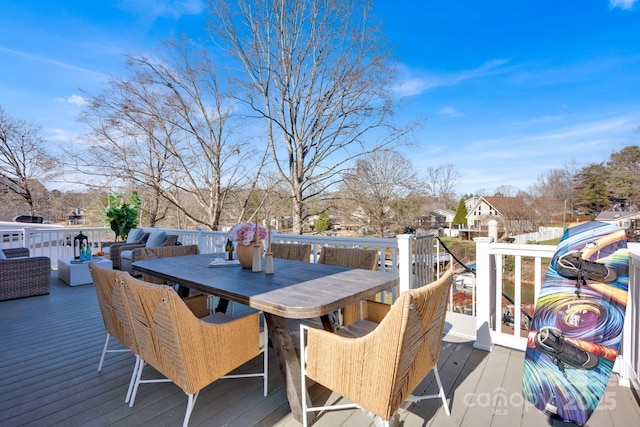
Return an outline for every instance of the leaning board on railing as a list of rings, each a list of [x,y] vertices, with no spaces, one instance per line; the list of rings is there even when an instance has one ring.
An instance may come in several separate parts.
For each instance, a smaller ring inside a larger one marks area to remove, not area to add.
[[[621,339],[627,301],[629,261],[625,232],[616,226],[596,221],[579,224],[566,231],[550,264],[536,304],[523,369],[523,396],[550,417],[584,426],[603,396],[610,377]]]

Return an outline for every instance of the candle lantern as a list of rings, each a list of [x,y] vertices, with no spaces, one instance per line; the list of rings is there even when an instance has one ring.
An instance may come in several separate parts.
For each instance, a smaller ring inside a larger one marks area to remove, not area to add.
[[[74,255],[74,259],[80,259],[80,258],[82,254],[82,250],[88,243],[88,237],[83,234],[81,230],[78,235],[74,237],[73,242]]]

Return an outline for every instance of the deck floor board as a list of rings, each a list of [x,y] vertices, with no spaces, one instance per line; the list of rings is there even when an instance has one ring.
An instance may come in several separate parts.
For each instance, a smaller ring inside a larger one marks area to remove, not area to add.
[[[54,270],[50,295],[0,302],[0,426],[143,426],[156,427],[181,425],[187,398],[179,388],[171,383],[141,385],[134,407],[130,409],[124,400],[135,358],[131,353],[108,354],[101,372],[97,372],[98,359],[106,337],[93,285],[70,287],[59,281]],[[406,427],[439,426],[510,426],[531,427],[543,425],[571,426],[547,418],[520,397],[524,353],[500,347],[489,353],[473,348],[473,342],[452,336],[444,336],[439,368],[452,414],[447,417],[438,398],[414,404],[398,412],[398,419]],[[294,427],[300,425],[291,415],[276,362],[271,353],[269,369],[269,395],[264,398],[260,379],[220,380],[201,391],[189,426],[265,426]],[[620,386],[615,375],[611,380],[605,397],[589,422],[590,427],[621,427],[640,423],[640,407],[630,389]],[[368,427],[376,425],[362,410],[322,413],[313,425],[319,427]],[[310,394],[315,403],[342,399],[318,385],[312,385]],[[420,394],[436,393],[435,377],[431,372],[415,391]],[[242,370],[259,369],[260,360],[242,366]],[[149,366],[145,371],[145,377],[158,376]]]

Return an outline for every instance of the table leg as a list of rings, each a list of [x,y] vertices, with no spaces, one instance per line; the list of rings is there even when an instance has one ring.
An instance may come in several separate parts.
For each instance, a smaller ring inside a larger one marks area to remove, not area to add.
[[[292,414],[297,421],[302,422],[302,399],[305,398],[307,402],[311,401],[307,390],[301,390],[301,376],[300,363],[285,319],[265,312],[264,314],[269,334],[282,377],[285,383],[285,387]],[[308,413],[308,420],[312,421],[315,417],[313,413]]]

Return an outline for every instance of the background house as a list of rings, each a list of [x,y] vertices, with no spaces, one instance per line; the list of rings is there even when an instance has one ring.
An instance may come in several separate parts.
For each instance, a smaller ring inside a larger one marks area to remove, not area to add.
[[[537,212],[520,198],[516,197],[480,197],[476,201],[472,208],[468,211],[467,220],[470,229],[481,231],[487,228],[487,222],[492,219],[498,221],[498,226],[500,231],[505,237],[513,234],[533,231],[537,229]]]

